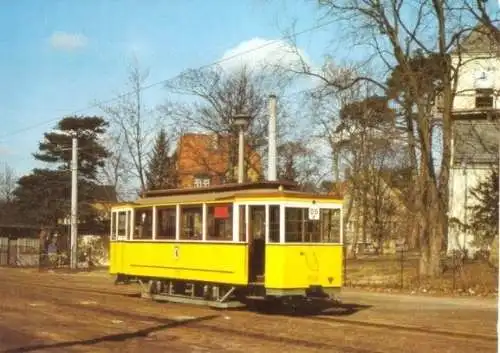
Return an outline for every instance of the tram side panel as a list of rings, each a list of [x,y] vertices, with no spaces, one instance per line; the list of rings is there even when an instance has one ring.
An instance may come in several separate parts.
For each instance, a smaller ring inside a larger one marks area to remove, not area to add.
[[[126,241],[110,241],[110,259],[109,274],[124,274],[124,257],[125,247]]]
[[[294,291],[320,286],[330,293],[335,293],[339,291],[342,285],[343,267],[343,249],[341,244],[268,244],[266,248],[266,268],[265,285],[266,289],[279,295],[293,294]]]
[[[158,242],[131,242],[113,243],[111,247],[111,254],[112,258],[110,272],[114,274],[119,273],[133,276],[176,279],[240,285],[246,285],[248,281],[247,263],[248,245],[241,243],[214,243]]]
[[[114,241],[110,241],[109,257],[110,261],[109,262],[109,273],[113,275],[115,275],[119,273],[121,273],[122,269],[121,262],[118,260],[122,257],[121,256],[123,250],[122,243]]]

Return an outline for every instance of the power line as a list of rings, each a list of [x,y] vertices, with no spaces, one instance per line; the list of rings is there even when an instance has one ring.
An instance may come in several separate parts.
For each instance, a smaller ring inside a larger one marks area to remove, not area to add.
[[[99,107],[100,105],[112,103],[126,97],[139,91],[140,92],[179,78],[188,70],[202,70],[245,55],[259,50],[295,36],[299,36],[307,33],[315,31],[333,23],[334,23],[334,20],[330,20],[303,30],[291,35],[287,35],[275,40],[270,41],[262,45],[215,61],[211,63],[200,66],[195,69],[188,69],[168,79],[164,79],[141,87],[137,90],[133,90],[119,95],[109,99],[95,103],[74,111],[65,115],[76,115],[90,109]],[[11,132],[6,134],[0,135],[0,139],[16,135],[53,122],[60,120],[60,118],[54,118],[20,129]]]
[[[315,90],[317,88],[310,88],[308,89],[304,89],[293,92],[290,93],[282,96],[282,98],[291,98],[307,92],[311,92]],[[20,158],[16,158],[17,163],[18,162],[33,161],[33,153],[30,153],[30,155],[25,157]],[[87,154],[89,153],[85,150],[92,150],[94,147],[91,146],[85,147],[78,146],[78,151],[82,152],[82,154]],[[43,164],[44,163],[51,163],[41,160],[39,160],[35,158],[35,161]],[[72,151],[71,146],[59,151]],[[43,125],[43,123],[39,124],[34,126],[32,126],[32,128]],[[11,135],[7,134],[2,136],[2,137],[9,136]],[[19,131],[15,132],[19,133],[23,131]],[[60,119],[56,119],[54,120],[58,120]],[[71,170],[67,170],[68,172]],[[25,129],[28,130],[29,128]],[[15,133],[12,134],[13,136]]]

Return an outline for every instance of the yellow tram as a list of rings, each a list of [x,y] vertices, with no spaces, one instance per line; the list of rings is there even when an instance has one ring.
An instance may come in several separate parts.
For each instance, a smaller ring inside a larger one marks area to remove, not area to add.
[[[145,192],[136,202],[115,205],[112,209],[110,256],[110,273],[116,275],[118,281],[137,280],[141,285],[143,297],[169,301],[203,303],[218,307],[227,307],[240,305],[250,298],[305,297],[320,295],[332,297],[339,292],[342,284],[343,250],[342,201],[331,196],[300,192],[291,184],[273,181],[258,183],[227,184],[213,187]]]

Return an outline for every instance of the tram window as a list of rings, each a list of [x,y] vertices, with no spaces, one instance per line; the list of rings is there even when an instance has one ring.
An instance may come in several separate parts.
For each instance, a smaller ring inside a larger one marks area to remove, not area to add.
[[[285,242],[303,242],[305,233],[305,222],[302,208],[297,208],[285,207]]]
[[[336,243],[340,242],[340,209],[320,209],[320,221],[313,221],[308,219],[308,208],[291,208],[287,207],[285,211],[285,226],[286,230],[285,239],[286,242],[328,243]]]
[[[269,242],[279,242],[280,240],[280,206],[278,205],[270,205],[269,208]]]
[[[152,208],[140,208],[135,210],[134,220],[135,220],[133,239],[152,239],[152,217],[153,215]]]
[[[118,213],[118,217],[117,236],[121,237],[126,236],[127,218],[127,212],[123,211]]]
[[[247,227],[246,220],[245,207],[244,205],[240,205],[238,209],[239,209],[239,241],[244,242],[246,241],[246,237]]]
[[[320,214],[321,234],[321,242],[332,243],[340,243],[341,230],[340,227],[341,221],[340,214],[340,209],[322,209]]]
[[[233,208],[231,204],[226,204],[222,205],[207,205],[207,240],[232,241],[232,218]]]
[[[163,208],[157,208],[157,222],[156,226],[157,228],[156,239],[175,239],[176,235],[176,207],[165,207]]]
[[[202,240],[202,221],[203,223],[202,214],[203,210],[201,205],[199,206],[195,206],[181,207],[181,226],[180,239],[187,240]]]
[[[111,221],[110,228],[111,240],[115,240],[116,238],[116,222],[117,216],[116,212],[112,212],[111,215]]]
[[[265,240],[265,226],[266,228],[265,219],[265,206],[260,205],[249,206],[249,240],[261,239]]]

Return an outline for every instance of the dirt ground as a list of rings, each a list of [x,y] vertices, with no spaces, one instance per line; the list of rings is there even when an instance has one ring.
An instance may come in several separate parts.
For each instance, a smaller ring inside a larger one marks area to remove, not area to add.
[[[347,289],[342,294],[342,304],[322,311],[307,309],[294,314],[277,309],[264,312],[253,309],[225,311],[187,305],[155,302],[139,298],[137,285],[113,286],[113,278],[101,272],[75,274],[41,273],[36,270],[27,270],[0,268],[0,352],[253,352],[342,352],[363,353],[386,352],[457,352],[496,352],[497,344],[496,337],[497,301],[491,298],[442,298],[411,296],[400,294],[369,293],[361,290]]]

